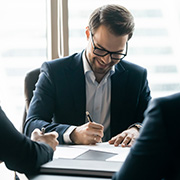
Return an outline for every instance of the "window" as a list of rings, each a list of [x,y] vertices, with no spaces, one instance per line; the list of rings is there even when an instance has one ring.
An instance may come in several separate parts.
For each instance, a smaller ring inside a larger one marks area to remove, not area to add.
[[[129,46],[128,55],[125,59],[129,61],[140,65],[148,69],[148,77],[149,83],[153,97],[162,96],[174,93],[180,91],[180,84],[179,80],[180,70],[180,56],[179,52],[180,42],[180,9],[178,0],[173,0],[172,3],[161,0],[133,0],[135,1],[127,0],[91,0],[90,2],[82,0],[70,0],[66,1],[62,0],[55,0],[51,1],[43,0],[39,1],[35,0],[9,0],[0,2],[0,20],[1,24],[0,33],[0,84],[0,101],[3,109],[18,129],[20,127],[23,115],[24,105],[24,82],[25,74],[32,69],[40,67],[43,62],[47,60],[47,44],[54,52],[49,56],[53,59],[59,56],[68,54],[67,47],[69,47],[69,54],[80,52],[85,48],[87,43],[85,35],[85,28],[88,24],[88,20],[89,16],[94,9],[104,4],[114,3],[116,4],[120,3],[133,13],[135,20],[135,31],[133,37],[129,42]],[[69,21],[68,25],[69,31],[67,31],[67,19],[62,16],[67,14],[66,9],[68,9]],[[47,24],[47,18],[51,23],[51,25]],[[56,18],[59,12],[60,18]],[[68,1],[68,8],[65,6]],[[48,14],[48,13],[51,13],[51,19]],[[59,39],[63,42],[58,43]],[[47,39],[47,33],[50,38]],[[49,32],[46,28],[50,28]],[[63,34],[63,38],[59,36]],[[70,40],[67,42],[68,36]],[[51,11],[46,12],[47,9]]]
[[[172,3],[166,1],[160,0],[145,0],[147,1],[139,0],[121,0],[123,1],[115,0],[92,0],[88,3],[87,1],[80,0],[72,1],[74,0],[69,0],[68,8],[69,14],[69,53],[81,52],[86,46],[85,28],[88,24],[88,18],[91,13],[95,8],[105,4],[120,4],[126,7],[133,15],[135,19],[135,30],[134,34],[132,38],[129,42],[129,46],[128,55],[125,59],[134,63],[142,66],[148,69],[148,77],[149,83],[151,90],[152,97],[155,97],[167,95],[180,91],[180,71],[180,55],[179,51],[180,43],[180,39],[179,35],[180,29],[180,8],[177,0],[173,0]]]
[[[37,0],[10,0],[6,1],[0,1],[0,20],[1,24],[0,33],[0,73],[0,80],[1,84],[0,89],[0,99],[3,110],[4,110],[9,118],[15,125],[19,129],[22,121],[24,106],[25,105],[23,88],[24,90],[24,82],[25,74],[32,69],[34,69],[41,66],[42,62],[46,60],[47,49],[46,38],[46,0],[37,1]]]

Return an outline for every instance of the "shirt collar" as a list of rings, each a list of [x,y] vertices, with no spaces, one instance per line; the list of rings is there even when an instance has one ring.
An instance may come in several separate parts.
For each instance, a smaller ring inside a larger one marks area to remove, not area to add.
[[[87,61],[85,54],[85,52],[84,50],[82,58],[83,60],[84,73],[85,75],[88,71],[92,71],[92,70],[88,62]]]

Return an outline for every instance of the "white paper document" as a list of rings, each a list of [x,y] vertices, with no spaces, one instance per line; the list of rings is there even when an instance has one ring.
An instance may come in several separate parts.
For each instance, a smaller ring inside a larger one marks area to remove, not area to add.
[[[78,148],[69,147],[65,146],[58,146],[56,149],[56,151],[54,153],[53,159],[63,158],[70,159],[74,159],[80,155],[86,152],[87,150],[88,152],[88,149]]]
[[[120,146],[116,147],[113,145],[111,145],[107,142],[103,142],[105,143],[98,143],[95,145],[59,145],[54,153],[54,159],[62,158],[69,159],[78,159],[78,157],[86,157],[88,156],[84,153],[90,154],[91,156],[93,155],[92,153],[94,152],[94,156],[98,156],[102,154],[103,158],[105,158],[106,157],[105,154],[107,153],[107,159],[104,160],[109,161],[115,161],[124,162],[130,150],[130,147],[123,147],[123,148]],[[110,156],[108,156],[109,153]]]

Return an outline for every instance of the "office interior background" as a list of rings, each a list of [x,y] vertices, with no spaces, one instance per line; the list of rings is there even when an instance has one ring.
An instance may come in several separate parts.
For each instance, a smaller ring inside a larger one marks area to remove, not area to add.
[[[25,105],[24,94],[24,80],[26,73],[33,69],[40,67],[44,61],[50,60],[70,54],[82,51],[86,46],[85,28],[88,24],[88,20],[89,16],[94,9],[104,4],[121,4],[131,11],[135,19],[135,31],[133,37],[129,42],[129,46],[128,55],[125,59],[129,61],[140,65],[148,69],[148,78],[152,96],[153,98],[172,94],[180,91],[180,34],[180,8],[178,0],[173,0],[169,1],[165,0],[93,0],[89,1],[81,0],[43,0],[39,1],[35,0],[9,0],[0,2],[0,23],[1,21],[0,33],[0,104],[17,129],[20,129]]]

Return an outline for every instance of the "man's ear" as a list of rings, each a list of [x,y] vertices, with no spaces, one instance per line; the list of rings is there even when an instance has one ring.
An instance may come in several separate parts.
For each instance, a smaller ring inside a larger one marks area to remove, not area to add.
[[[90,32],[89,27],[88,25],[86,28],[85,34],[86,33],[87,40],[89,40],[90,36]]]

